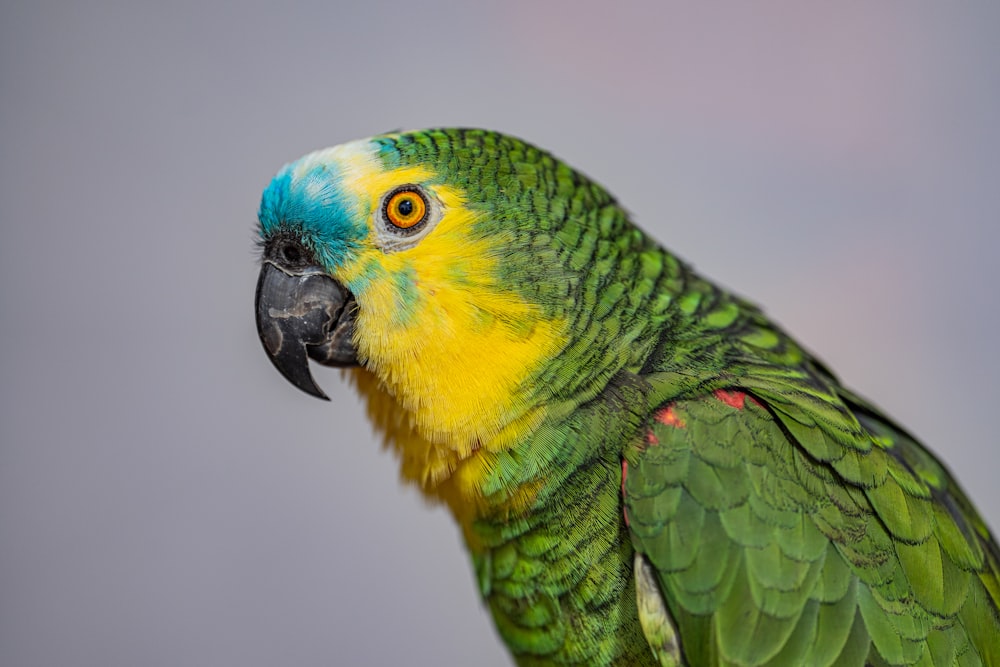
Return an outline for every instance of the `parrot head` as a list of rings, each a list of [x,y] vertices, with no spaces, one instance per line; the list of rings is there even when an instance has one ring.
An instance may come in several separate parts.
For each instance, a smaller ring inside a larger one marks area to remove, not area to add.
[[[365,371],[354,375],[357,384],[374,385],[398,414],[391,418],[429,441],[467,451],[514,441],[537,424],[569,377],[550,363],[575,345],[570,331],[590,323],[600,293],[589,276],[603,249],[642,237],[604,190],[547,153],[511,137],[482,130],[429,130],[383,135],[314,152],[284,167],[266,188],[259,209],[259,231],[263,254],[256,296],[257,333],[276,368],[294,385],[316,397],[326,397],[310,376],[308,360]],[[577,342],[577,355],[602,356],[612,344],[592,339]],[[586,365],[600,373],[600,362]]]

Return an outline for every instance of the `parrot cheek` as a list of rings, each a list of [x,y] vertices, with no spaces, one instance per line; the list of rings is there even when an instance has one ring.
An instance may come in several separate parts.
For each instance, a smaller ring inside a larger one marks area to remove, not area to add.
[[[266,259],[260,273],[256,293],[256,323],[259,337],[271,361],[286,379],[305,392],[322,399],[328,399],[312,378],[308,366],[308,357],[326,365],[343,367],[357,365],[357,356],[352,342],[357,306],[351,293],[317,267],[294,272]]]

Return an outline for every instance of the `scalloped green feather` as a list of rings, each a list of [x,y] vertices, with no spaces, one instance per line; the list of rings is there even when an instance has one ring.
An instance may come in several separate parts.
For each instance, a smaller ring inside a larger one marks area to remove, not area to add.
[[[867,490],[867,495],[876,513],[892,535],[902,541],[912,543],[919,543],[925,541],[933,531],[934,515],[929,501],[906,493],[900,485],[893,480],[887,480],[886,482]]]
[[[901,542],[896,547],[898,558],[916,597],[927,611],[941,617],[954,617],[966,601],[971,578],[970,573],[959,568],[940,547],[936,539],[931,538],[921,545],[913,545]]]
[[[780,652],[794,630],[802,613],[802,607],[789,617],[779,618],[768,614],[756,604],[752,593],[750,576],[746,570],[738,567],[734,584],[729,597],[715,614],[716,626],[715,640],[718,644],[720,653],[725,659],[735,664],[762,665]]]

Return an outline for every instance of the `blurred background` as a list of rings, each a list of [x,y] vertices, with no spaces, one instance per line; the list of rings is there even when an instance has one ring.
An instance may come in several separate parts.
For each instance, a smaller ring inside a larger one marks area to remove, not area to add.
[[[998,407],[1000,243],[1000,3],[734,3],[726,9],[697,3],[507,2],[53,2],[20,0],[0,7],[0,664],[7,666],[509,665],[475,590],[471,569],[450,516],[398,485],[396,463],[372,435],[358,402],[333,370],[313,368],[332,404],[296,392],[270,365],[255,335],[252,305],[257,270],[253,234],[259,193],[280,165],[310,150],[397,128],[460,124],[500,129],[544,146],[609,187],[654,236],[723,284],[759,302],[854,387],[884,407],[945,458],[995,529],[1000,529],[1000,454],[992,412]]]

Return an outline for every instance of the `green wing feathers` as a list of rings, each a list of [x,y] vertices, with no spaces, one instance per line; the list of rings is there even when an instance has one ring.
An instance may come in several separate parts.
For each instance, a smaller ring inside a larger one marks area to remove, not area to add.
[[[856,396],[821,386],[791,391],[780,380],[765,378],[739,390],[717,390],[662,405],[649,421],[642,441],[625,455],[623,490],[626,516],[634,545],[655,568],[689,665],[1000,665],[1000,572],[998,550],[981,519],[944,468],[913,439]]]

